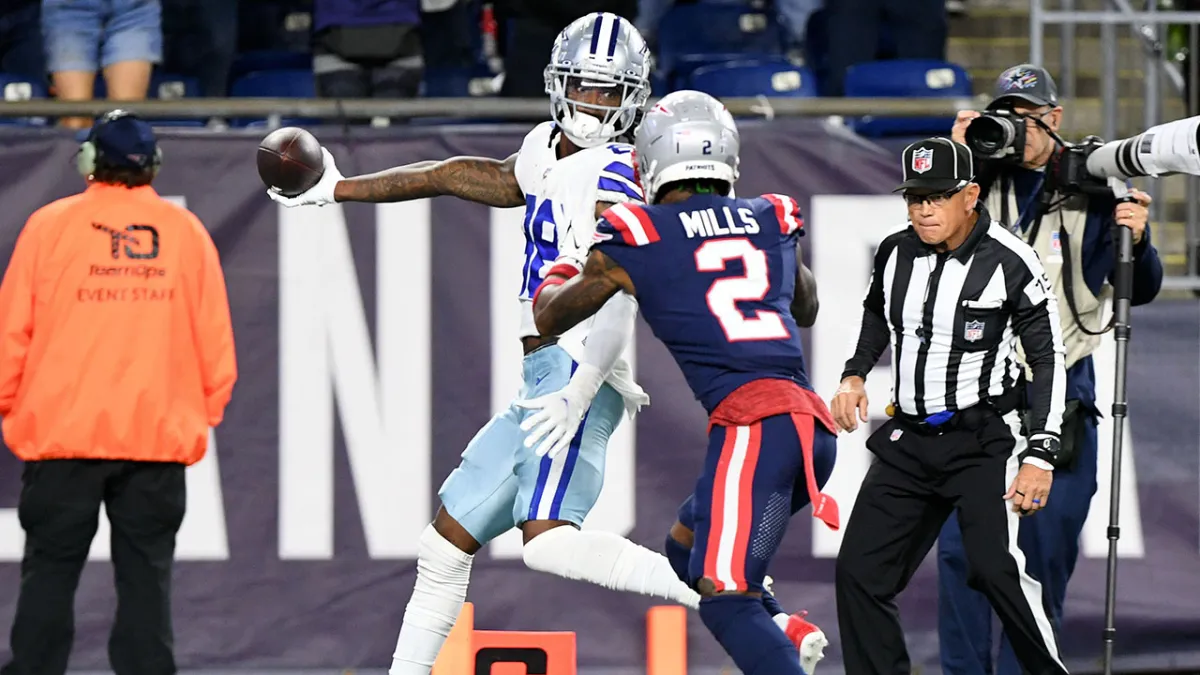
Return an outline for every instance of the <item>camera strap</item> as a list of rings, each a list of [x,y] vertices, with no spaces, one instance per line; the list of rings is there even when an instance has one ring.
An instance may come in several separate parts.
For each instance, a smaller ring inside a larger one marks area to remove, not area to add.
[[[1059,235],[1063,259],[1063,275],[1064,293],[1075,325],[1084,333],[1091,336],[1100,336],[1112,330],[1115,325],[1115,313],[1111,316],[1107,325],[1099,331],[1094,331],[1083,325],[1075,301],[1073,271],[1069,236],[1062,222],[1063,218],[1060,211],[1059,217],[1060,221]]]

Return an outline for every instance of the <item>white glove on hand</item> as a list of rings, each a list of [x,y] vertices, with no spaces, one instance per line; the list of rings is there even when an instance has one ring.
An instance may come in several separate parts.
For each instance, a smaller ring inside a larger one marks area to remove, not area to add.
[[[522,422],[521,429],[527,433],[524,442],[526,449],[536,446],[535,454],[540,457],[548,455],[553,459],[570,445],[578,430],[582,420],[603,380],[603,376],[597,368],[581,363],[566,386],[555,392],[529,400],[517,400],[514,405],[534,412]]]
[[[266,193],[273,200],[288,207],[311,205],[320,206],[335,203],[334,192],[337,183],[344,178],[337,169],[334,158],[326,148],[322,146],[323,164],[323,174],[317,183],[307,191],[298,195],[290,197],[283,195],[275,188],[269,188]]]

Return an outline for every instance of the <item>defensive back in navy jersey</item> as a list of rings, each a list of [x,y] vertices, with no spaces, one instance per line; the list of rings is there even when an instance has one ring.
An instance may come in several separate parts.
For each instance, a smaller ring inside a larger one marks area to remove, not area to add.
[[[594,247],[617,262],[633,281],[641,312],[657,337],[668,346],[697,398],[710,413],[728,394],[749,381],[765,378],[788,379],[810,389],[797,325],[790,310],[797,279],[796,244],[804,229],[797,202],[783,195],[766,195],[753,199],[736,199],[712,195],[696,195],[681,203],[652,205],[619,204],[606,211],[597,227]]]

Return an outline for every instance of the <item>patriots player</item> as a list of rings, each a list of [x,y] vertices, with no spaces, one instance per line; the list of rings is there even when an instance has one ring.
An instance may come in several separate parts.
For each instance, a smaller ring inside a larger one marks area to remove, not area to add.
[[[438,162],[423,162],[346,180],[337,172],[332,156],[324,149],[325,170],[320,182],[307,192],[291,199],[271,190],[271,199],[289,206],[343,202],[394,202],[449,194],[495,207],[525,207],[526,250],[520,285],[524,381],[523,398],[561,389],[573,375],[588,380],[594,398],[590,412],[569,441],[570,450],[557,458],[539,457],[523,448],[525,410],[513,406],[495,416],[470,442],[459,465],[438,491],[443,505],[420,539],[416,585],[406,610],[390,675],[427,675],[464,602],[474,554],[488,541],[517,526],[524,534],[523,559],[530,568],[609,587],[668,599],[696,608],[700,597],[677,577],[665,557],[611,533],[578,529],[598,498],[603,480],[606,443],[626,410],[631,415],[649,400],[622,359],[601,371],[583,340],[591,326],[585,325],[560,337],[541,337],[533,323],[533,293],[558,258],[559,236],[573,237],[571,223],[585,224],[588,237],[598,215],[616,203],[642,199],[629,145],[612,142],[630,130],[649,95],[649,54],[643,39],[630,23],[610,13],[595,13],[574,21],[557,38],[544,76],[554,119],[531,130],[518,152],[504,161],[474,157],[457,157]],[[598,332],[628,325],[625,306],[615,303],[597,316]]]
[[[749,200],[727,197],[737,176],[739,138],[731,117],[718,101],[701,92],[683,91],[665,96],[645,117],[636,133],[637,161],[651,207],[623,203],[606,210],[596,227],[595,242],[580,273],[564,270],[544,282],[535,301],[535,322],[542,335],[562,333],[616,301],[639,307],[655,335],[667,345],[693,391],[710,415],[708,452],[700,479],[680,518],[671,534],[678,544],[694,533],[686,577],[702,594],[700,618],[746,675],[810,674],[826,641],[814,625],[798,620],[794,645],[778,630],[762,600],[766,567],[782,540],[788,517],[812,501],[815,516],[835,530],[838,526],[837,503],[818,491],[831,474],[836,453],[835,427],[827,408],[808,383],[797,324],[811,325],[816,313],[815,281],[799,261],[798,239],[804,232],[797,205],[788,197],[772,194]],[[589,413],[590,400],[571,387],[521,405],[541,409],[523,423],[538,451],[553,457]]]

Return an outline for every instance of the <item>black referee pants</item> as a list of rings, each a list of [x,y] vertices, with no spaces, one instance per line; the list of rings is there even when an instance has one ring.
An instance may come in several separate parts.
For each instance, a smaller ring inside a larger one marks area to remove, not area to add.
[[[117,675],[170,675],[176,672],[170,606],[171,576],[176,536],[187,506],[183,464],[100,460],[49,460],[25,463],[18,513],[26,538],[19,595],[11,636],[12,660],[0,670],[0,675],[59,675],[65,673],[74,635],[74,597],[85,561],[97,529],[100,505],[104,505],[111,524],[111,553],[117,596],[117,612],[108,647],[110,664]]]
[[[1017,543],[1019,517],[1002,498],[1020,468],[1017,456],[1025,447],[1016,412],[1002,416],[980,407],[961,413],[939,433],[894,418],[870,436],[867,445],[876,457],[859,492],[841,544],[836,567],[837,606],[846,675],[906,675],[912,671],[895,601],[931,548],[951,511],[957,509],[968,566],[968,584],[987,596],[1010,639],[1016,656],[1031,675],[1065,674],[1053,629],[1046,613],[1040,584],[1025,572],[1025,559]]]

